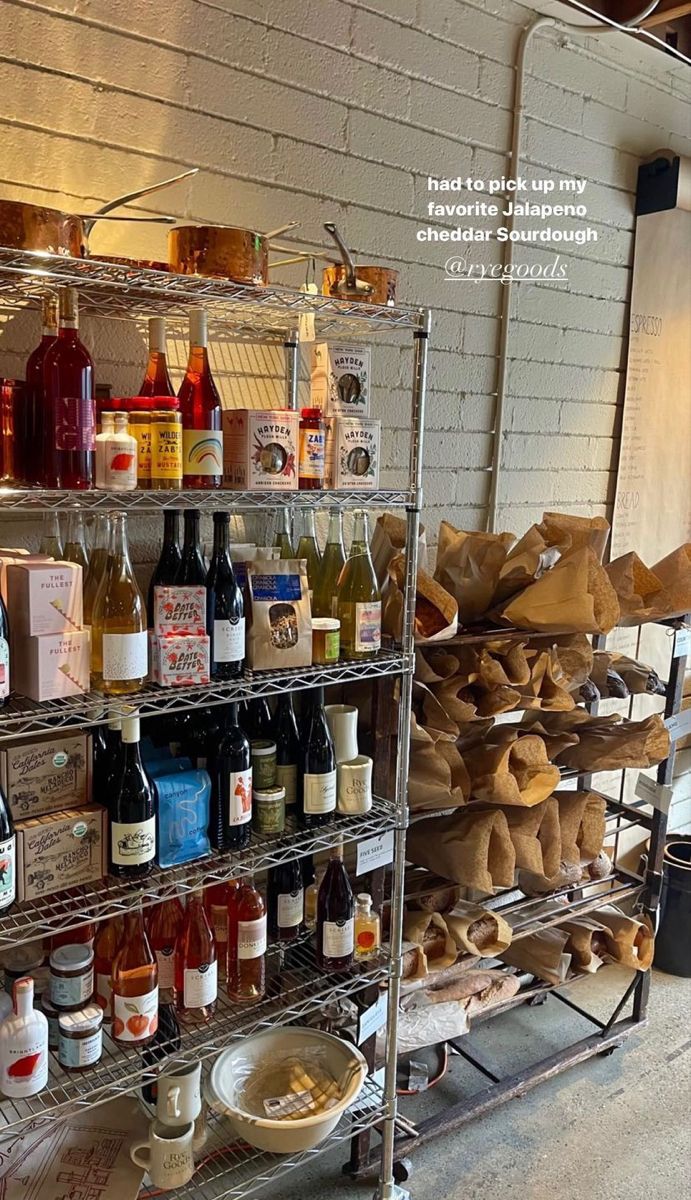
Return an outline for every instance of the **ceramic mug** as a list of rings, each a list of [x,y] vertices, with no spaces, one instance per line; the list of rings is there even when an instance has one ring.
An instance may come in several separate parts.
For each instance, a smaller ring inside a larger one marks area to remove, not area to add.
[[[173,1060],[162,1069],[157,1080],[156,1114],[158,1121],[165,1125],[178,1127],[195,1121],[201,1110],[201,1063]]]
[[[330,704],[325,706],[325,713],[334,744],[336,762],[339,763],[354,759],[358,756],[357,726],[358,720],[358,710],[355,706],[342,704]]]
[[[359,755],[347,762],[338,762],[337,767],[337,812],[354,814],[368,812],[372,806],[372,777],[373,761],[369,756]]]
[[[150,1123],[148,1140],[134,1145],[129,1149],[133,1162],[147,1172],[154,1186],[164,1191],[171,1190],[187,1183],[192,1179],[195,1170],[192,1146],[194,1127],[192,1123],[182,1126],[170,1127],[155,1119]]]

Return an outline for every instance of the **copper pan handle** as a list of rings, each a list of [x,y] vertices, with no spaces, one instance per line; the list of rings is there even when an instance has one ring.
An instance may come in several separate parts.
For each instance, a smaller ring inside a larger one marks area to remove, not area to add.
[[[200,168],[193,168],[178,175],[118,197],[104,205],[94,214],[90,214],[85,221],[85,230],[88,237],[95,219],[108,213],[115,208],[147,195],[154,193],[186,178],[196,175]]]
[[[292,229],[299,227],[300,222],[292,221],[270,231],[261,234],[261,236],[270,241],[274,238]]]
[[[341,253],[343,266],[345,271],[345,287],[349,290],[357,290],[357,283],[355,269],[352,257],[339,232],[333,222],[324,223],[324,228],[334,241]]]
[[[108,221],[138,223],[154,223],[171,225],[176,223],[177,218],[170,216],[157,216],[145,217],[123,216],[115,216],[96,214],[71,214],[79,217],[84,223],[89,222],[89,232],[96,221]]]

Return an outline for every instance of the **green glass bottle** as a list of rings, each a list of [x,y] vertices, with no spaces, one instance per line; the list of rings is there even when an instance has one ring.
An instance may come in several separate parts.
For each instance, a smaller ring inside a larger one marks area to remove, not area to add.
[[[342,532],[342,514],[337,508],[331,511],[326,545],[323,553],[314,591],[312,609],[313,616],[330,618],[336,616],[336,599],[337,583],[346,560]]]
[[[280,559],[291,559],[295,557],[295,553],[293,547],[291,537],[289,519],[289,513],[287,508],[283,508],[277,511],[276,522],[276,529],[273,544],[276,547],[280,548]]]
[[[365,660],[377,654],[381,646],[381,595],[370,554],[369,543],[368,518],[364,511],[356,511],[354,522],[354,533],[349,555],[339,578],[337,596],[337,616],[340,621],[341,657],[345,659]]]
[[[310,594],[311,598],[318,578],[321,561],[321,556],[316,537],[314,512],[310,510],[303,513],[303,531],[298,543],[296,554],[296,559],[305,559],[307,563],[307,571]]]

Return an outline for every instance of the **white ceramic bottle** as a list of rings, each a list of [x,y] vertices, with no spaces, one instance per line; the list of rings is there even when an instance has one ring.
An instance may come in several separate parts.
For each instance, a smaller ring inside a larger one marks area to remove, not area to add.
[[[22,1098],[31,1096],[41,1091],[47,1085],[48,1071],[48,1023],[44,1014],[33,1007],[34,983],[32,978],[27,977],[16,981],[13,986],[14,1013],[6,1018],[0,1026],[0,1090],[4,1096],[11,1098]]]
[[[104,449],[103,478],[103,487],[110,491],[123,491],[134,490],[137,485],[137,441],[128,431],[128,417],[126,412],[115,412],[114,431],[108,436]]]

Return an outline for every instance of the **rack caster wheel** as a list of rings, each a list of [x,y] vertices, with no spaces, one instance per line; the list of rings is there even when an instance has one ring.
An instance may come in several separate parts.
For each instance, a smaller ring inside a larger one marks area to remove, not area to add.
[[[404,1158],[394,1162],[393,1167],[393,1176],[396,1183],[401,1184],[406,1182],[410,1179],[413,1169],[412,1161],[408,1158]]]

